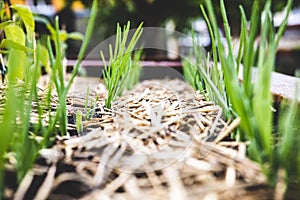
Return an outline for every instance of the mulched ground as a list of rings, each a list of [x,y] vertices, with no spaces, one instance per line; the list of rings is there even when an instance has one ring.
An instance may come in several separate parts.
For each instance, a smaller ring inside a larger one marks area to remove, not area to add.
[[[130,91],[126,92],[114,102],[111,109],[106,109],[104,105],[105,88],[97,79],[78,78],[70,94],[68,109],[70,121],[69,127],[70,135],[57,138],[56,144],[52,148],[40,150],[41,155],[32,169],[27,174],[17,189],[13,183],[14,173],[12,165],[7,165],[7,170],[5,182],[6,187],[5,192],[6,198],[27,199],[162,199],[272,199],[274,194],[268,186],[259,166],[246,157],[246,144],[231,140],[227,137],[239,125],[239,119],[224,121],[221,108],[208,101],[199,93],[195,92],[185,83],[179,80],[154,80],[141,82]],[[90,87],[90,99],[95,100],[97,95],[92,119],[82,121],[83,132],[77,135],[74,123],[75,113],[79,110],[84,113],[86,87]]]

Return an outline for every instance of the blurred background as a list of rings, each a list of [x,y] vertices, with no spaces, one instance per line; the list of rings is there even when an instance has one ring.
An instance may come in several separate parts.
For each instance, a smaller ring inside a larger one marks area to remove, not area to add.
[[[185,37],[175,38],[171,31],[178,31],[190,36],[193,29],[201,44],[208,52],[210,49],[210,40],[206,25],[202,19],[199,6],[204,0],[189,0],[185,1],[179,0],[99,0],[99,6],[100,6],[93,38],[88,49],[92,50],[97,45],[114,34],[117,22],[123,25],[131,20],[131,27],[134,28],[144,21],[144,27],[161,27],[169,29],[165,34],[161,34],[156,36],[155,41],[166,46],[167,51],[146,49],[145,56],[145,60],[168,61],[180,61],[179,53],[187,54],[192,44],[190,37]],[[90,11],[91,0],[9,0],[9,4],[24,4],[30,7],[33,12],[38,15],[43,15],[53,22],[54,16],[59,15],[60,19],[60,26],[68,32],[78,31],[84,34]],[[295,0],[292,13],[289,18],[288,27],[286,32],[279,46],[276,61],[276,71],[287,74],[293,75],[296,68],[300,69],[300,64],[299,60],[300,54],[300,0]],[[240,14],[239,5],[243,6],[249,19],[250,13],[253,1],[245,0],[225,0],[229,21],[233,37],[238,38],[240,27]],[[274,26],[278,27],[282,19],[282,10],[287,0],[272,0],[272,9],[275,14],[274,21]],[[67,59],[76,59],[80,45],[80,41],[70,40],[67,43]],[[47,34],[47,28],[42,24],[37,23],[36,28],[40,34]],[[217,13],[218,21],[221,22],[221,18],[219,10],[219,0],[213,0]],[[98,51],[93,55],[89,55],[88,59],[99,59]],[[169,54],[168,51],[178,51],[178,54]],[[219,23],[221,33],[223,24]],[[262,6],[266,0],[261,0]]]

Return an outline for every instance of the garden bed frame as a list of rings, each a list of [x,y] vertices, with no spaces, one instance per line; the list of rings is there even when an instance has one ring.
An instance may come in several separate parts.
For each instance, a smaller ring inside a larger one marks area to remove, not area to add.
[[[294,98],[296,82],[300,80],[295,77],[276,72],[272,72],[271,91],[275,98],[275,101],[280,101],[283,99],[292,99]],[[148,67],[160,67],[181,68],[183,64],[179,61],[143,61],[141,66]],[[89,67],[97,68],[101,67],[101,69],[104,65],[105,64],[101,61],[95,60],[84,60],[81,65],[85,68],[91,68]],[[76,60],[68,60],[67,62],[67,66],[73,67],[76,62]],[[254,70],[254,73],[253,80],[255,80],[257,76],[257,70]],[[242,75],[239,75],[240,80],[242,80]],[[298,101],[300,102],[300,94],[298,97]]]

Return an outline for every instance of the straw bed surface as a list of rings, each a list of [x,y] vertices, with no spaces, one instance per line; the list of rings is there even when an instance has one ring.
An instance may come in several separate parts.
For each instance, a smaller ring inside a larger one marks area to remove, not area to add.
[[[270,190],[265,183],[265,179],[258,165],[246,158],[245,154],[246,144],[225,139],[239,123],[239,119],[235,119],[229,122],[223,120],[221,108],[208,101],[199,93],[195,92],[185,83],[179,80],[154,80],[141,82],[132,90],[126,92],[114,102],[111,109],[106,109],[104,105],[103,90],[99,91],[101,84],[97,82],[85,83],[84,79],[78,78],[70,98],[69,113],[71,119],[78,109],[84,112],[84,105],[85,99],[84,88],[78,88],[79,85],[91,88],[90,98],[99,99],[95,103],[94,114],[91,120],[83,120],[83,134],[71,136],[58,137],[55,145],[51,148],[41,150],[39,158],[33,168],[27,174],[17,189],[7,186],[5,190],[6,197],[10,199],[13,195],[17,199],[142,199],[231,199],[241,197],[245,199],[272,198]],[[13,168],[8,165],[6,172],[7,177],[13,176]],[[69,123],[69,130],[75,131],[75,124]]]

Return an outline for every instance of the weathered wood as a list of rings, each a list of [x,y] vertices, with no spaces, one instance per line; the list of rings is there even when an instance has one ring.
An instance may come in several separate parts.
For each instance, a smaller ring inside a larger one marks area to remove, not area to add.
[[[277,99],[275,100],[288,99],[293,99],[295,95],[295,89],[297,81],[300,82],[300,79],[295,77],[275,72],[272,72],[271,92],[272,92]],[[155,66],[160,67],[180,67],[182,66],[181,62],[177,61],[143,61],[142,64],[144,66],[149,66],[154,68],[155,71]],[[103,63],[102,61],[90,60],[84,60],[82,64],[83,67],[103,67]],[[254,75],[253,80],[255,80],[257,76],[257,69],[254,68],[253,73]],[[70,66],[74,65],[75,61],[73,60],[68,60],[68,65]],[[239,76],[240,80],[242,80],[242,76],[240,74]],[[300,103],[300,95],[299,93],[298,100]],[[300,83],[298,86],[300,91]],[[88,78],[92,80],[95,78]]]
[[[279,73],[275,72],[272,72],[271,81],[271,91],[275,98],[275,100],[279,101],[283,99],[294,99],[295,97],[296,87],[298,87],[299,92],[300,90],[300,79],[295,77]],[[253,81],[255,81],[257,79],[259,71],[255,68],[253,70]],[[297,98],[300,103],[300,92],[299,95]],[[242,80],[241,76],[240,74],[240,79]]]

